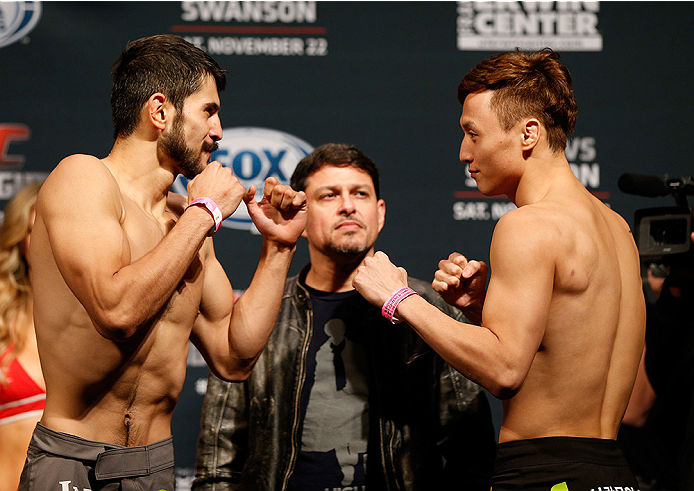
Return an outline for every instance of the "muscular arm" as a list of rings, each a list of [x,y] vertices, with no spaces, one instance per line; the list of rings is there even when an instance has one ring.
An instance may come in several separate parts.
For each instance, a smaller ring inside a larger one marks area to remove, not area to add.
[[[305,225],[305,193],[296,193],[287,186],[281,186],[273,179],[265,188],[263,200],[258,204],[253,198],[253,193],[246,201],[252,219],[265,238],[257,268],[250,284],[238,302],[233,303],[233,292],[223,269],[214,255],[211,242],[205,245],[205,282],[200,314],[195,324],[191,338],[205,358],[212,371],[223,380],[244,380],[265,346],[276,321],[284,289],[284,284],[295,249],[295,244]]]
[[[545,231],[528,222],[533,218],[515,212],[506,214],[498,223],[492,241],[490,256],[493,270],[482,313],[482,326],[461,323],[444,315],[420,297],[412,296],[402,301],[397,311],[398,316],[408,322],[432,348],[436,350],[447,362],[469,378],[488,389],[495,397],[508,398],[515,394],[522,385],[543,337],[553,288],[554,263],[545,246]],[[402,270],[398,271],[381,252],[367,259],[355,279],[355,286],[367,299],[380,307],[392,292],[402,285]]]
[[[644,348],[633,389],[623,418],[622,423],[636,427],[644,427],[651,409],[656,399],[656,394],[648,378],[645,366],[645,348]]]
[[[294,252],[294,247],[285,247],[266,240],[263,246],[257,269],[248,288],[237,302],[233,304],[233,293],[225,272],[214,255],[211,243],[205,245],[207,257],[205,267],[205,281],[202,305],[191,338],[205,358],[208,365],[215,375],[225,380],[244,380],[263,349],[275,323],[279,308],[285,280]]]
[[[58,267],[66,283],[86,310],[99,333],[105,337],[116,341],[127,339],[156,315],[171,296],[202,244],[212,222],[210,215],[204,209],[192,208],[184,214],[168,234],[148,252],[134,261],[126,232],[123,228],[125,210],[118,185],[109,170],[97,158],[76,154],[61,162],[44,184],[37,206],[37,215],[46,227],[50,247]]]

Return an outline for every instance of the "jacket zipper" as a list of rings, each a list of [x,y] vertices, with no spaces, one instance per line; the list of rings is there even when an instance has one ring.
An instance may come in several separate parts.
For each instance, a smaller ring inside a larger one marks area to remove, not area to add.
[[[374,351],[369,349],[375,375],[374,379],[375,381],[378,412],[378,423],[380,434],[379,441],[379,445],[383,467],[385,485],[387,491],[391,491],[391,481],[396,489],[400,489],[397,479],[397,475],[395,467],[393,463],[393,446],[394,432],[391,428],[390,435],[386,435],[386,431],[384,427],[384,418],[381,417],[382,405],[381,397],[382,393],[380,380],[376,373],[377,360]]]
[[[288,481],[295,465],[298,452],[297,445],[297,432],[299,424],[300,414],[300,405],[301,395],[306,376],[305,370],[306,366],[306,359],[310,341],[313,331],[312,310],[309,308],[306,313],[307,328],[305,337],[301,352],[299,371],[300,375],[298,389],[295,394],[294,407],[294,419],[290,436],[291,440],[291,453],[289,461],[284,474],[281,490],[285,491],[288,484]]]

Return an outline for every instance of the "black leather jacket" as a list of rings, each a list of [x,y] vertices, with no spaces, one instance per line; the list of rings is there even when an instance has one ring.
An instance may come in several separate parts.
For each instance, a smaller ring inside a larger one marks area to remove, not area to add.
[[[365,313],[363,321],[368,327],[369,339],[366,345],[370,364],[369,379],[371,436],[368,452],[366,488],[370,491],[391,490],[489,490],[495,449],[495,440],[489,405],[483,390],[450,367],[405,323],[393,325],[383,318],[375,307]],[[305,368],[305,359],[313,327],[309,294],[302,283],[308,267],[299,276],[287,280],[278,319],[268,344],[246,383],[229,383],[210,375],[202,412],[202,429],[198,443],[196,474],[193,490],[224,490],[273,491],[284,490],[295,463],[298,447],[299,403]],[[462,318],[462,314],[444,302],[427,283],[410,278],[410,286],[426,299],[453,317]]]

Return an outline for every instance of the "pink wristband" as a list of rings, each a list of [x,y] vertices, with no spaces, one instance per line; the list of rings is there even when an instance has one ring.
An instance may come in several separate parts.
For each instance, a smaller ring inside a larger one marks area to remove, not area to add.
[[[402,287],[394,292],[387,300],[382,307],[382,315],[392,323],[395,324],[402,321],[394,316],[394,315],[400,302],[411,295],[415,295],[418,293],[409,287]]]
[[[223,221],[222,213],[216,203],[212,199],[205,197],[200,197],[193,200],[186,208],[186,209],[192,206],[203,206],[211,213],[215,224],[206,235],[210,237],[214,235],[219,229]]]

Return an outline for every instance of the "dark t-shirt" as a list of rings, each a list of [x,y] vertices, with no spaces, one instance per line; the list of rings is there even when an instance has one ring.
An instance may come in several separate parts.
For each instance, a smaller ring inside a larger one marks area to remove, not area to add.
[[[366,489],[366,459],[369,431],[367,360],[363,342],[363,327],[357,321],[360,317],[360,311],[370,306],[356,291],[333,293],[320,292],[309,288],[313,313],[313,331],[306,362],[306,376],[301,395],[300,449],[295,468],[289,481],[288,491],[336,491],[345,488],[362,491]]]

